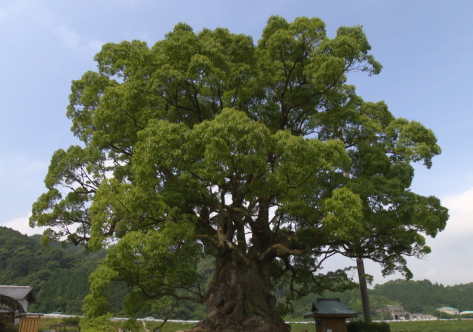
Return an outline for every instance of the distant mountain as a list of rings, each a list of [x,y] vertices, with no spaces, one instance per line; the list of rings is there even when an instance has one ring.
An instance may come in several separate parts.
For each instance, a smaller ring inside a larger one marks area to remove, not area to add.
[[[59,311],[70,314],[80,314],[83,298],[88,294],[89,288],[88,277],[105,255],[105,251],[96,252],[86,255],[82,247],[69,246],[64,249],[59,242],[53,242],[47,247],[40,244],[40,234],[29,237],[9,228],[0,226],[0,285],[28,285],[34,288],[38,304],[31,306],[29,311],[46,313]],[[418,281],[394,280],[375,286],[369,292],[372,315],[377,318],[376,310],[390,304],[403,305],[406,311],[413,313],[438,314],[435,309],[444,306],[453,307],[462,311],[473,310],[473,283],[450,286],[446,286],[426,280]],[[319,297],[339,297],[350,309],[361,312],[362,307],[358,289],[342,293],[327,292],[322,295],[312,295],[293,302],[293,312],[285,316],[289,320],[302,320],[303,314],[311,311],[311,304]],[[177,319],[199,319],[204,315],[205,307],[191,303],[182,303],[173,317]],[[121,302],[129,290],[123,285],[112,285],[110,291],[112,300],[111,306],[116,313],[123,311]],[[204,258],[199,268],[207,281],[211,278],[213,271],[213,260]],[[286,290],[282,289],[274,292],[283,305]],[[138,314],[144,317],[153,313],[144,311]]]
[[[29,237],[9,228],[0,226],[0,285],[27,285],[33,287],[38,303],[29,307],[29,311],[41,313],[60,312],[67,314],[80,314],[84,297],[88,294],[90,285],[88,281],[89,275],[95,270],[101,259],[105,257],[105,250],[94,252],[86,255],[82,247],[69,246],[64,248],[61,243],[53,242],[46,247],[40,244],[41,235],[36,235]],[[117,314],[124,314],[122,302],[129,292],[129,288],[123,283],[110,284],[107,290],[110,300],[110,310]],[[177,307],[172,318],[177,319],[203,319],[205,309],[203,305],[184,302]],[[203,259],[201,268],[206,278],[210,278],[213,265]],[[149,308],[144,307],[135,315],[142,317],[153,315]]]
[[[376,285],[372,291],[373,294],[381,295],[394,301],[400,302],[409,313],[435,313],[435,309],[441,307],[453,307],[463,311],[469,311],[473,310],[473,283],[463,284],[452,286],[446,286],[437,283],[433,283],[428,280],[416,281],[396,280],[380,285]]]
[[[402,305],[407,312],[412,313],[422,313],[426,314],[439,315],[439,312],[435,310],[440,307],[453,307],[459,309],[460,312],[473,310],[473,283],[463,284],[452,286],[446,286],[437,283],[433,283],[428,280],[414,281],[399,280],[391,281],[379,285],[375,285],[373,289],[369,290],[370,304],[373,319],[381,319],[380,314],[375,311],[388,305]],[[346,304],[350,309],[362,313],[362,305],[359,289],[354,290],[341,293],[326,292],[322,295],[311,295],[293,303],[294,312],[286,316],[286,319],[299,319],[306,313],[311,311],[311,304],[318,297],[337,297]]]
[[[80,313],[83,298],[89,291],[88,275],[93,271],[104,254],[100,253],[88,256],[84,255],[80,248],[62,249],[59,243],[52,243],[48,248],[39,243],[39,235],[29,237],[7,227],[0,227],[0,285],[27,285],[33,287],[38,303],[31,306],[29,310],[33,312],[52,312],[57,311],[69,313]]]

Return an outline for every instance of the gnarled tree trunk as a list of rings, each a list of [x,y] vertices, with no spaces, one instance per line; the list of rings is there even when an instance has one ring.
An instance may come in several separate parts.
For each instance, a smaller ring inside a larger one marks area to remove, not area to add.
[[[269,262],[251,262],[247,264],[230,259],[222,259],[217,265],[211,284],[211,294],[207,303],[208,312],[207,317],[188,332],[204,331],[209,332],[234,332],[238,331],[253,332],[289,332],[291,328],[275,312],[276,299],[270,292],[270,288],[268,270]]]

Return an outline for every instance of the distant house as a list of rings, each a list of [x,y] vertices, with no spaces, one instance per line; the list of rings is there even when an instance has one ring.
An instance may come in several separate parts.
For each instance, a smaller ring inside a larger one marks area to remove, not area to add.
[[[407,312],[405,311],[403,306],[397,305],[387,305],[386,307],[379,309],[375,310],[381,313],[383,318],[381,319],[388,319],[388,317],[384,317],[383,313],[387,313],[391,318],[393,320],[405,320],[406,318]]]
[[[339,298],[319,298],[312,303],[312,310],[310,313],[304,314],[304,318],[314,318],[315,322],[316,332],[346,332],[346,318],[357,317],[358,313],[347,309],[344,303],[340,302]]]
[[[418,314],[409,314],[410,318],[410,320],[438,320],[438,317],[432,315]]]
[[[8,286],[0,285],[0,314],[8,319],[8,320],[13,321],[14,317],[27,312],[30,304],[36,303],[36,299],[32,287],[28,286]]]
[[[458,309],[450,307],[443,307],[435,309],[442,313],[445,313],[451,315],[458,315],[460,314]]]

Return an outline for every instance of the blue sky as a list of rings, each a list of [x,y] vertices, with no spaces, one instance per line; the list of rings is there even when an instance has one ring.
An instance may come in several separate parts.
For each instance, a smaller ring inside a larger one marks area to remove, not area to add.
[[[333,36],[339,26],[362,25],[372,46],[372,53],[384,66],[380,75],[370,77],[360,74],[349,76],[349,82],[356,85],[358,93],[366,100],[376,101],[385,100],[394,115],[421,122],[436,133],[443,151],[429,171],[417,166],[413,192],[440,197],[450,210],[451,218],[445,231],[429,242],[433,251],[426,260],[409,260],[415,279],[427,279],[448,285],[473,282],[473,265],[465,258],[473,254],[473,156],[473,111],[472,79],[473,75],[473,1],[343,0],[313,0],[309,1],[257,0],[250,1],[182,0],[165,1],[139,0],[79,1],[57,0],[0,0],[0,138],[3,143],[0,152],[0,224],[31,234],[39,231],[27,228],[27,218],[32,204],[45,189],[43,184],[50,158],[55,150],[79,143],[69,130],[71,124],[65,115],[71,81],[80,78],[84,71],[96,69],[93,57],[104,43],[137,39],[146,41],[150,46],[159,40],[179,22],[189,23],[197,32],[203,28],[227,27],[231,32],[251,35],[257,41],[269,15],[280,15],[291,21],[297,16],[319,17],[326,22],[328,35]],[[368,264],[367,272],[374,275],[376,284],[385,282],[375,264]],[[335,259],[327,265],[327,270],[350,265],[350,261]]]

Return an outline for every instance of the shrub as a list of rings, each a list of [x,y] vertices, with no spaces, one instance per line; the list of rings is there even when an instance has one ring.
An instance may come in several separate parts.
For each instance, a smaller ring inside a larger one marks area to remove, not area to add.
[[[76,325],[78,326],[80,321],[80,317],[66,317],[61,320],[61,322],[62,324],[67,325]]]
[[[390,332],[390,326],[389,324],[384,322],[382,323],[369,323],[362,321],[354,321],[356,322],[351,322],[347,324],[347,332]]]

